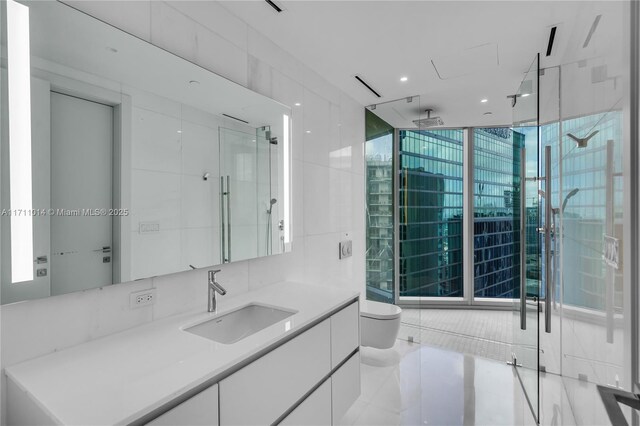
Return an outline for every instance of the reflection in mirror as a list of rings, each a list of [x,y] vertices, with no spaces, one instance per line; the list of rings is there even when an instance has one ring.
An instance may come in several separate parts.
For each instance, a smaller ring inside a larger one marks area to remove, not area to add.
[[[290,109],[59,2],[18,2],[11,0],[2,3],[1,78],[2,109],[1,176],[1,303],[51,296],[185,270],[191,265],[201,267],[281,253],[291,248],[289,211]]]

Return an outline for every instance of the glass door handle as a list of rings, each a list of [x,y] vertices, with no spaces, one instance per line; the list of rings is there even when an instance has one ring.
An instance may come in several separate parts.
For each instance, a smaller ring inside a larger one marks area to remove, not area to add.
[[[552,290],[551,281],[551,233],[552,210],[551,201],[551,146],[545,146],[545,192],[544,196],[545,206],[544,246],[545,250],[545,333],[551,333],[551,294]]]
[[[226,228],[225,219],[225,212],[224,205],[225,201],[224,180],[224,176],[220,176],[220,214],[221,236],[221,259],[222,263],[227,263],[226,248],[226,237],[225,232]]]
[[[520,156],[520,225],[520,328],[526,331],[526,247],[526,207],[525,203],[526,197],[526,148],[522,146]]]
[[[608,139],[606,146],[606,171],[605,228],[605,232],[607,236],[613,237],[615,232],[614,229],[614,181],[614,140]],[[614,310],[615,288],[615,268],[607,263],[606,268],[605,295],[606,321],[606,339],[607,343],[614,343]]]
[[[231,176],[227,175],[226,190],[225,194],[227,199],[227,262],[231,262],[231,200],[230,181],[230,177]]]

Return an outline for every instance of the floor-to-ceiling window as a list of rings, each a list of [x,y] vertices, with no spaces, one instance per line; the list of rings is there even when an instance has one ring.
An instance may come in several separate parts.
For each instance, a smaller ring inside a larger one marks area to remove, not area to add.
[[[526,135],[508,127],[436,129],[395,129],[371,111],[366,110],[367,140],[365,147],[366,166],[367,232],[367,295],[368,299],[396,303],[422,301],[455,300],[488,302],[515,299],[520,297],[519,204],[527,200],[520,200],[520,154]],[[537,283],[540,276],[539,257],[532,255],[527,261],[527,281]],[[524,218],[528,227],[538,227],[538,205],[534,202]],[[464,240],[465,219],[469,221],[467,229],[473,236],[469,259],[465,259]],[[538,239],[532,238],[528,252],[537,253]],[[394,185],[394,149],[397,154],[397,180]],[[397,243],[397,274],[394,270],[394,242]],[[469,206],[465,207],[465,190],[471,194],[468,199]],[[465,278],[465,262],[470,262],[469,272]],[[465,139],[472,145],[465,151]],[[398,228],[394,237],[394,219]],[[394,196],[397,212],[394,218]],[[526,234],[537,237],[537,231]],[[470,218],[463,217],[468,209]],[[471,182],[465,187],[465,178]]]
[[[399,297],[463,297],[463,141],[464,137],[462,128],[445,130],[399,130],[399,161],[398,222],[399,228]]]
[[[520,176],[520,152],[523,146],[523,134],[505,127],[498,128],[474,128],[473,172],[474,210],[474,297],[491,298],[520,298],[520,243],[519,230]]]
[[[366,285],[367,299],[390,303],[394,303],[394,283],[393,200],[393,142],[394,130],[391,126],[371,112],[366,109],[366,141],[365,145],[366,187]]]

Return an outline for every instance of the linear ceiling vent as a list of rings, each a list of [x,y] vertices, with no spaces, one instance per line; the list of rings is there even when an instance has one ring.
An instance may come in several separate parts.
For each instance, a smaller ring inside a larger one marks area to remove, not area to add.
[[[379,93],[374,90],[370,85],[363,80],[360,76],[356,75],[355,74],[355,79],[359,82],[377,97],[380,98],[382,97]]]
[[[595,32],[602,16],[603,15],[597,15],[593,22],[586,38],[583,45],[583,48],[586,48],[589,44],[593,35]]]
[[[284,9],[274,2],[275,1],[269,0],[265,0],[267,4],[269,4],[275,11],[279,13],[283,12]]]
[[[240,122],[247,124],[249,124],[249,122],[239,118],[229,115],[225,113],[222,113],[222,115],[228,118],[239,121]]]
[[[551,29],[549,37],[548,44],[546,52],[546,57],[551,56],[552,51],[555,38],[557,29],[557,27],[555,26],[551,28]]]

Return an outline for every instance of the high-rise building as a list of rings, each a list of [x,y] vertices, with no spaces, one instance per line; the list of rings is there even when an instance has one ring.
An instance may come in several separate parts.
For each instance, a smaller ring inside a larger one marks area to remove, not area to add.
[[[463,133],[461,129],[433,130],[402,130],[398,131],[399,159],[397,202],[398,214],[398,285],[400,297],[463,297]],[[474,129],[474,171],[473,175],[474,201],[474,296],[493,298],[518,298],[520,290],[519,212],[520,200],[520,154],[524,141],[524,134],[507,128]],[[393,218],[393,170],[391,156],[383,157],[379,147],[367,154],[367,293],[372,300],[394,301]],[[526,207],[527,245],[530,253],[535,253],[538,242],[538,209],[536,204]],[[533,283],[539,276],[539,257],[527,258],[527,273]],[[388,134],[386,141],[391,152],[392,138]]]

